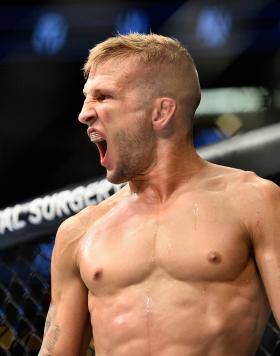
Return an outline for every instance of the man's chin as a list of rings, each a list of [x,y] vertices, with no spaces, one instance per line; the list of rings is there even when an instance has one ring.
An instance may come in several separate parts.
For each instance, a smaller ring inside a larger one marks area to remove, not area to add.
[[[116,172],[108,171],[107,169],[107,174],[106,176],[107,180],[113,184],[119,184],[126,183],[132,178],[122,172]]]

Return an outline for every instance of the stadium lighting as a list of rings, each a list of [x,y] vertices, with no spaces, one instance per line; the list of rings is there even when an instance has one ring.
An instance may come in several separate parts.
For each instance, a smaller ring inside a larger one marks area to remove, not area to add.
[[[40,16],[33,32],[32,39],[32,44],[35,51],[40,54],[54,55],[60,51],[64,46],[66,42],[68,29],[68,25],[65,18],[62,14],[55,12],[47,12]]]
[[[225,44],[231,32],[232,22],[232,14],[228,9],[216,6],[210,6],[201,10],[199,14],[197,19],[196,32],[196,36],[197,40],[201,42],[205,45],[209,47],[219,47]]]
[[[137,9],[133,9],[122,12],[117,18],[116,25],[116,30],[118,33],[125,34],[136,32],[141,33],[145,33],[149,32],[150,28],[150,23],[149,19],[147,15],[143,10]]]
[[[266,89],[262,87],[241,87],[239,88],[228,88],[208,89],[202,90],[202,98],[200,106],[198,108],[197,113],[198,115],[213,114],[236,113],[240,113],[257,112],[265,110],[265,98],[267,97],[268,93]]]

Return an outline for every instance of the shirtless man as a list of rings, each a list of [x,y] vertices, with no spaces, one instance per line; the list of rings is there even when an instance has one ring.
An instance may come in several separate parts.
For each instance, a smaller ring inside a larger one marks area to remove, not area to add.
[[[108,180],[114,183],[129,182],[118,193],[97,206],[91,206],[64,222],[58,232],[52,259],[52,299],[47,319],[40,355],[84,356],[93,333],[97,356],[254,356],[269,316],[271,307],[278,324],[280,320],[280,193],[278,187],[252,173],[211,164],[199,157],[192,144],[192,126],[195,112],[200,100],[200,86],[195,66],[187,51],[176,41],[162,36],[132,34],[108,39],[92,49],[85,67],[87,79],[84,89],[85,101],[78,120],[87,125],[89,139],[98,146],[101,164],[106,168]]]

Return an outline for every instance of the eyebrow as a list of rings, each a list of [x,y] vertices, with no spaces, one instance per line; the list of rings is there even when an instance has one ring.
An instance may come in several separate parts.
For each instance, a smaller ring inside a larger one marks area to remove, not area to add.
[[[112,93],[112,89],[110,88],[95,88],[88,90],[88,88],[84,87],[83,89],[83,93],[85,96],[90,92],[95,96],[101,93],[107,93],[111,94]]]

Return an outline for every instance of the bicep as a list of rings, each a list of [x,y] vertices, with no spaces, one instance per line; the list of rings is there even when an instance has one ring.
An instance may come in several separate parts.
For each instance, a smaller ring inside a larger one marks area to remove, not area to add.
[[[85,345],[90,342],[90,325],[88,307],[88,292],[80,276],[78,269],[75,268],[73,251],[71,243],[68,245],[61,241],[56,244],[52,257],[51,278],[51,302],[46,321],[44,336],[40,355],[48,354],[55,355],[60,355],[79,356],[84,354]]]
[[[273,312],[275,318],[280,326],[280,307],[279,303],[280,297],[280,192],[279,188],[272,187],[272,191],[267,192],[262,202],[262,206],[259,210],[258,216],[255,220],[253,229],[254,233],[254,241],[253,239],[256,262]]]

